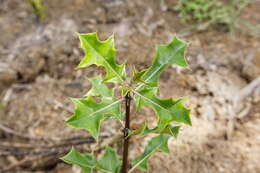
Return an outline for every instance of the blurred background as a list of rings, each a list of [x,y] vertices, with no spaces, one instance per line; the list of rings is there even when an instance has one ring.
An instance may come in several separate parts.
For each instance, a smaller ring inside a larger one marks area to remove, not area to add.
[[[85,33],[97,31],[101,39],[105,39],[114,32],[119,63],[134,65],[138,70],[149,67],[155,54],[155,44],[166,44],[176,35],[190,44],[186,53],[190,65],[189,69],[170,67],[163,73],[160,83],[161,97],[187,97],[187,104],[191,109],[192,127],[187,126],[183,127],[177,140],[171,139],[170,144],[171,154],[156,153],[149,161],[150,173],[260,173],[260,37],[260,0],[72,0],[23,0],[0,0],[0,172],[39,173],[81,173],[78,168],[64,163],[57,159],[67,153],[72,145],[79,150],[85,151],[94,145],[103,145],[115,135],[120,126],[114,122],[107,122],[102,125],[102,139],[99,144],[95,144],[85,131],[75,130],[65,125],[65,119],[69,117],[74,108],[68,97],[82,97],[90,87],[90,83],[84,78],[102,73],[104,69],[93,66],[86,69],[76,70],[75,68],[83,56],[83,52],[80,47],[76,32]],[[140,113],[132,112],[132,124],[139,124],[146,120],[151,124],[155,124],[156,120],[151,109],[143,109]],[[130,149],[132,159],[141,153],[149,137],[144,140],[140,138],[132,138]],[[121,142],[110,144],[121,152]]]

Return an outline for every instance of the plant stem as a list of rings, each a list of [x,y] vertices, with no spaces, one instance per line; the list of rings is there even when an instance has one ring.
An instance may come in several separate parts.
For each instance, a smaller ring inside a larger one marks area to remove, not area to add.
[[[128,135],[128,131],[130,128],[130,114],[131,98],[130,93],[129,91],[125,97],[125,108],[126,112],[125,119],[125,127],[123,131],[124,133],[124,140],[123,157],[123,162],[121,170],[121,173],[127,173],[128,163],[128,155],[129,139],[130,137]]]

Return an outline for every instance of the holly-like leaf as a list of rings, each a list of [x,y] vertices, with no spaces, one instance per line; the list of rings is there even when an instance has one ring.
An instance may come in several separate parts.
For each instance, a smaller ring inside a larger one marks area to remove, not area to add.
[[[140,92],[141,91],[132,91],[135,93],[134,98],[137,111],[140,111],[141,107],[142,109],[143,104],[144,100],[143,102],[144,97],[141,97]],[[141,90],[143,92],[148,92],[148,91],[154,94],[154,95],[158,93],[159,92],[159,88],[157,87],[149,87],[149,86]]]
[[[91,173],[93,169],[94,170],[98,170],[105,173],[120,173],[121,161],[118,159],[117,154],[112,148],[108,147],[107,147],[104,154],[100,160],[98,161],[96,160],[94,155],[88,154],[82,154],[77,151],[73,148],[71,150],[68,154],[61,158],[64,162],[71,164],[77,165],[78,166],[82,169],[84,173]]]
[[[99,161],[98,164],[98,169],[102,171],[102,172],[111,173],[118,173],[120,172],[121,162],[118,158],[117,155],[116,151],[111,148],[112,147],[107,147],[105,151],[105,153]]]
[[[141,127],[137,129],[130,132],[130,135],[135,135],[137,134],[141,136],[145,136],[151,133],[162,134],[167,134],[172,136],[176,138],[177,138],[179,132],[180,126],[176,126],[168,125],[163,129],[157,128],[159,127],[151,128],[153,129],[148,128],[146,121]]]
[[[109,98],[113,97],[114,93],[113,89],[110,88],[106,86],[103,82],[103,80],[101,76],[97,76],[97,77],[90,78],[86,78],[91,82],[92,86],[92,88],[90,89],[86,95],[87,96],[96,96],[107,97],[111,97]]]
[[[82,47],[85,53],[85,57],[83,58],[78,66],[79,68],[86,67],[87,67],[93,64],[104,67],[106,71],[106,76],[104,80],[104,81],[111,82],[123,82],[125,77],[125,66],[124,64],[120,65],[116,64],[115,59],[116,54],[116,50],[114,46],[114,37],[113,35],[108,38],[108,39],[104,41],[100,41],[98,38],[97,33],[90,33],[86,34],[79,34],[79,38],[81,43],[81,47]]]
[[[187,48],[187,43],[181,40],[176,37],[174,37],[174,39],[167,45],[162,45],[156,46],[156,56],[153,63],[151,67],[146,70],[144,74],[142,74],[142,77],[139,77],[141,81],[144,81],[135,89],[137,90],[141,89],[145,84],[156,87],[158,82],[158,80],[162,72],[170,65],[176,64],[182,67],[187,67],[188,65],[184,55],[185,51],[186,46]]]
[[[140,106],[145,105],[152,107],[156,113],[156,115],[158,119],[158,127],[161,131],[162,130],[170,123],[174,121],[176,122],[183,123],[190,125],[191,125],[191,122],[189,114],[190,114],[190,110],[186,108],[183,104],[183,100],[181,99],[176,100],[172,99],[161,99],[155,96],[153,90],[149,89],[143,89],[139,92],[135,92],[136,95],[141,98],[140,102]]]
[[[174,137],[177,138],[178,135],[180,130],[180,126],[174,126],[168,125],[162,132],[162,133],[169,134]]]
[[[85,173],[91,173],[94,167],[96,166],[97,162],[94,156],[90,154],[86,154],[84,155],[80,153],[73,148],[72,148],[70,152],[68,154],[61,158],[64,162],[71,164],[74,164],[80,167],[84,172]]]
[[[170,135],[164,134],[160,134],[160,135],[153,138],[148,142],[148,144],[145,149],[143,153],[132,162],[132,167],[130,171],[128,172],[131,173],[135,168],[139,169],[143,171],[148,171],[148,167],[147,164],[148,160],[151,156],[153,153],[158,152],[162,152],[169,153],[168,142],[169,137],[170,139]]]
[[[133,69],[132,80],[135,84],[136,83],[140,82],[139,83],[145,82],[141,80],[141,78],[147,70],[146,69],[141,71],[137,71],[134,66]]]
[[[115,119],[122,119],[121,111],[119,103],[123,100],[121,99],[114,99],[116,98],[111,99],[103,98],[101,102],[97,102],[92,98],[94,97],[86,97],[88,98],[78,99],[72,99],[72,100],[76,106],[74,113],[66,122],[69,125],[75,128],[84,129],[86,129],[97,141],[99,135],[100,127],[101,122],[110,116]]]
[[[92,86],[86,95],[86,98],[72,99],[75,105],[75,111],[71,117],[65,122],[72,127],[87,130],[97,141],[99,134],[100,128],[102,121],[112,118],[122,120],[121,106],[120,103],[128,92],[133,96],[136,104],[136,108],[139,109],[143,106],[149,106],[155,111],[158,120],[157,127],[151,129],[145,124],[140,128],[133,131],[129,130],[129,134],[138,134],[144,136],[153,133],[160,134],[151,139],[144,151],[138,158],[133,161],[132,169],[128,173],[132,172],[136,168],[147,172],[147,163],[152,154],[156,152],[164,152],[169,153],[168,140],[171,136],[177,137],[179,132],[180,126],[172,126],[171,122],[183,123],[191,125],[191,121],[189,115],[189,110],[183,104],[182,99],[162,99],[157,97],[159,89],[157,85],[161,73],[168,67],[173,64],[186,67],[187,63],[184,54],[187,44],[179,39],[175,37],[172,42],[167,45],[156,47],[156,56],[151,67],[142,71],[138,72],[134,70],[131,80],[126,80],[125,65],[118,65],[115,60],[116,52],[114,45],[114,40],[113,35],[103,42],[99,40],[96,33],[79,34],[81,45],[85,53],[85,57],[80,61],[79,68],[87,67],[94,64],[95,65],[104,67],[106,71],[106,75],[104,79],[100,76],[87,79],[91,82]],[[90,173],[94,170],[106,173],[119,173],[121,168],[121,162],[118,158],[116,153],[112,148],[107,147],[104,154],[98,162],[91,154],[84,155],[72,149],[71,152],[62,158],[65,162],[75,164],[81,167],[85,173]],[[113,94],[116,89],[107,87],[106,82],[116,82],[121,92],[122,98],[118,99],[113,97],[119,93]]]

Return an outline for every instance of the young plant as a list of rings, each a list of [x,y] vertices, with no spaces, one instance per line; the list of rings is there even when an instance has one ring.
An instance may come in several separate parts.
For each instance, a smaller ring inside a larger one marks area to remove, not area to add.
[[[229,31],[233,31],[238,21],[239,14],[241,13],[241,10],[249,4],[251,0],[232,0],[228,2],[224,3],[222,1],[216,0],[179,0],[177,4],[177,5],[174,6],[174,10],[178,11],[180,13],[181,17],[181,21],[184,23],[188,23],[193,22],[199,25],[203,24],[209,26],[215,26],[224,25]]]
[[[103,42],[99,40],[96,33],[89,33],[87,34],[79,34],[81,45],[85,53],[85,57],[81,61],[78,67],[83,68],[94,64],[105,68],[106,74],[104,78],[100,76],[88,78],[93,87],[87,93],[85,98],[72,99],[75,105],[75,112],[66,122],[69,126],[80,129],[86,129],[97,141],[99,134],[101,125],[103,121],[111,119],[122,121],[125,119],[125,124],[122,129],[124,145],[122,162],[118,157],[117,153],[114,149],[107,147],[103,156],[98,160],[94,155],[89,153],[85,154],[81,154],[73,148],[62,160],[68,163],[77,165],[82,168],[84,173],[90,173],[95,170],[107,173],[131,173],[134,169],[138,169],[144,171],[148,170],[147,162],[153,153],[158,152],[170,153],[167,143],[170,137],[177,137],[181,124],[191,125],[190,115],[189,117],[190,110],[185,107],[183,99],[163,99],[157,96],[159,92],[158,83],[161,73],[168,67],[174,64],[184,67],[188,66],[184,55],[187,44],[176,37],[167,45],[161,45],[156,47],[156,56],[152,64],[149,68],[138,72],[134,70],[129,78],[125,69],[125,64],[118,65],[115,60],[116,52],[114,45],[114,37],[112,36]],[[150,129],[145,121],[140,128],[135,129],[130,129],[130,108],[132,108],[132,101],[135,105],[135,109],[139,110],[144,106],[149,106],[155,111],[157,118],[157,126]],[[152,133],[158,134],[151,139],[141,155],[131,162],[131,167],[129,171],[128,156],[128,152],[129,138],[133,135],[138,135],[145,136]],[[115,88],[109,88],[106,83],[115,83]],[[115,91],[120,90],[120,97],[115,97]],[[124,112],[121,106],[121,102],[124,102]],[[100,101],[96,101],[98,96]],[[171,124],[175,121],[175,125]]]

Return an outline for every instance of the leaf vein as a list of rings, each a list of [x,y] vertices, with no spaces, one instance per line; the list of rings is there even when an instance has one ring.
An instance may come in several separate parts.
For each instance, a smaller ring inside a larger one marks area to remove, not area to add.
[[[124,80],[122,78],[114,69],[107,61],[106,58],[105,58],[101,55],[99,53],[95,48],[86,41],[84,42],[87,43],[91,49],[97,53],[104,61],[113,72],[115,75],[116,73],[116,75],[123,83]]]

